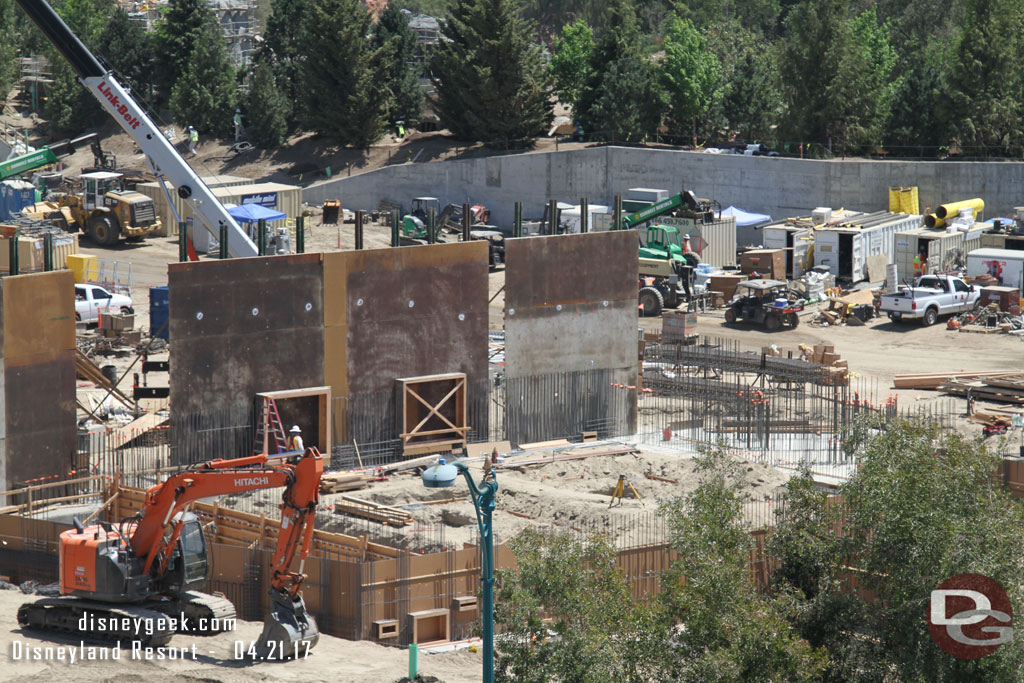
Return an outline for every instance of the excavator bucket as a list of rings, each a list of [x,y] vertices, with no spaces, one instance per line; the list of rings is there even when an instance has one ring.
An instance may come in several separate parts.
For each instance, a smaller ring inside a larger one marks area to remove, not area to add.
[[[263,630],[258,647],[258,656],[263,659],[282,659],[303,658],[318,643],[319,633],[314,617],[306,611],[304,602],[300,595],[293,597],[271,589],[271,610],[265,617]]]

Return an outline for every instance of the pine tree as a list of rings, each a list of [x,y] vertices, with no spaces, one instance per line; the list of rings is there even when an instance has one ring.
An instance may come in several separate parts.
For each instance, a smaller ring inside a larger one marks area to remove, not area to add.
[[[0,0],[0,102],[5,101],[9,92],[19,77],[19,69],[17,60],[18,48],[18,38],[15,25],[17,13],[13,0]]]
[[[578,105],[577,119],[582,123],[586,135],[614,141],[631,142],[640,141],[655,132],[660,120],[662,105],[662,96],[655,73],[644,52],[634,9],[629,0],[617,0],[607,7],[609,19],[603,28],[591,57],[589,76],[582,89]]]
[[[373,32],[373,45],[378,49],[383,49],[385,54],[384,71],[384,82],[388,90],[387,117],[392,124],[398,121],[403,121],[407,127],[413,127],[422,119],[424,95],[419,85],[420,66],[415,61],[416,42],[415,35],[409,27],[407,17],[394,2],[390,2],[379,17]]]
[[[65,59],[49,46],[47,52],[52,66],[53,82],[48,84],[46,101],[43,107],[43,112],[54,134],[74,134],[90,128],[102,117],[102,108],[80,83],[76,75]],[[113,11],[114,5],[110,0],[68,0],[57,10],[62,19],[87,47],[96,47],[106,20]]]
[[[210,13],[195,44],[195,48],[187,60],[185,70],[172,89],[170,105],[175,120],[182,126],[193,125],[201,133],[225,135],[230,131],[236,96],[235,70],[228,57],[225,42],[219,27]]]
[[[131,21],[126,11],[121,7],[117,7],[99,35],[97,43],[97,51],[114,70],[123,84],[137,92],[150,82],[151,78],[153,56],[145,32],[137,23]]]
[[[513,0],[457,0],[442,28],[443,38],[433,55],[431,69],[437,90],[436,105],[442,125],[460,139],[482,141],[488,144],[507,147],[531,144],[549,125],[552,109],[549,83],[542,63],[540,47],[529,40],[533,28],[519,16],[518,9]]]
[[[377,141],[383,132],[386,91],[380,87],[383,59],[380,50],[374,50],[367,36],[371,22],[371,15],[358,0],[316,0],[309,9],[306,27],[306,39],[303,48],[302,88],[306,96],[305,124],[308,128],[320,134],[337,140],[344,145],[365,147]]]
[[[301,64],[306,36],[307,15],[310,5],[309,0],[273,0],[271,4],[271,13],[267,20],[263,43],[260,48],[259,54],[268,59],[273,66],[276,86],[288,102],[290,112],[288,118],[289,130],[293,129],[302,115],[303,105]]]
[[[273,70],[268,58],[258,57],[251,75],[245,108],[248,123],[246,127],[249,138],[258,146],[265,149],[276,149],[284,144],[288,131],[288,118],[290,111],[289,102],[277,86]]]
[[[673,17],[669,23],[669,29],[664,41],[665,57],[660,69],[661,78],[670,106],[670,116],[677,130],[691,130],[696,137],[698,119],[706,115],[719,84],[720,69],[717,57],[708,50],[703,37],[689,20]]]
[[[153,79],[157,86],[157,100],[162,104],[168,103],[172,95],[172,91],[179,77],[186,72],[190,58],[202,36],[206,22],[214,18],[206,0],[171,0],[163,20],[157,23],[153,34],[154,50],[156,57]]]
[[[968,154],[1017,153],[1023,137],[1020,122],[1024,109],[1024,78],[1019,68],[1024,52],[1024,14],[1019,3],[1012,0],[971,0],[965,3],[966,11],[949,84],[950,101],[944,105],[956,136]]]

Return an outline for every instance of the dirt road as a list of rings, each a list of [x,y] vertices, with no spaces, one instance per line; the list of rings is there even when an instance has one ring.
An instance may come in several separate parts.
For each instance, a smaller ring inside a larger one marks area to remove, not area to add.
[[[233,631],[206,638],[178,635],[160,652],[133,651],[129,646],[121,647],[118,660],[109,659],[116,651],[98,641],[87,641],[83,651],[81,639],[65,637],[44,637],[39,633],[20,629],[16,619],[17,606],[37,598],[16,591],[0,590],[0,680],[12,683],[88,683],[106,681],[121,683],[232,683],[244,681],[264,681],[354,683],[392,683],[408,674],[408,651],[364,641],[356,642],[323,635],[307,657],[285,662],[253,662],[244,656],[245,648],[261,635],[262,623],[238,621]],[[482,662],[480,652],[461,651],[421,656],[419,670],[422,675],[433,675],[447,683],[470,683],[480,680]],[[91,653],[107,660],[81,661],[81,655]]]

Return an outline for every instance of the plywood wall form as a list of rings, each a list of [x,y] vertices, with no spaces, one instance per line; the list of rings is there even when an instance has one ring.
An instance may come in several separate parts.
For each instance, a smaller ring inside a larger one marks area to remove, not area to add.
[[[325,383],[332,385],[334,396],[349,397],[349,408],[353,410],[361,397],[378,397],[388,405],[394,404],[395,381],[399,378],[457,372],[466,373],[469,402],[485,400],[488,383],[487,338],[488,256],[486,242],[474,242],[330,253],[324,254],[324,313]],[[339,424],[338,442],[348,442],[352,437]],[[484,429],[486,425],[472,424],[473,429]]]
[[[635,231],[615,231],[586,234],[512,239],[506,241],[505,333],[506,337],[505,359],[507,379],[512,380],[541,375],[608,371],[607,385],[635,386],[638,373],[637,344],[637,244]],[[635,429],[635,392],[625,428]],[[563,403],[571,395],[563,394]]]
[[[172,441],[179,446],[185,438],[186,420],[209,419],[211,429],[248,423],[242,416],[253,406],[255,393],[327,385],[346,412],[358,412],[363,405],[373,441],[397,439],[393,412],[396,379],[403,377],[458,372],[466,374],[470,401],[486,403],[488,382],[487,347],[487,244],[479,242],[177,264],[169,266],[170,334],[174,342],[171,372]],[[336,416],[335,443],[349,443],[353,437],[346,433],[346,415]]]
[[[637,244],[635,231],[615,231],[585,234],[513,239],[506,241],[506,371],[509,378],[549,373],[599,369],[620,369],[635,380],[637,369]]]
[[[75,396],[75,335],[73,289],[74,279],[70,270],[0,278],[0,485],[8,490],[31,479],[70,471],[73,466],[77,434]]]
[[[179,445],[186,436],[180,431],[188,428],[183,422],[196,414],[223,421],[249,413],[256,393],[324,385],[323,306],[322,267],[319,254],[297,255],[170,264],[169,269],[169,328],[174,343],[170,368],[172,440]],[[236,426],[236,421],[219,427]]]

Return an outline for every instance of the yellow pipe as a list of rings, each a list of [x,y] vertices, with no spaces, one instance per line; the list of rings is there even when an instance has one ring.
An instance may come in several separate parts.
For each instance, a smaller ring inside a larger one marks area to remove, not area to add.
[[[974,217],[976,218],[983,212],[985,204],[983,199],[979,198],[972,199],[941,205],[936,209],[935,214],[937,218],[944,219],[950,217],[955,217],[962,209],[971,209]]]
[[[945,219],[941,219],[937,218],[936,214],[932,213],[924,215],[924,223],[926,227],[931,228],[939,228],[944,227],[946,222]]]

